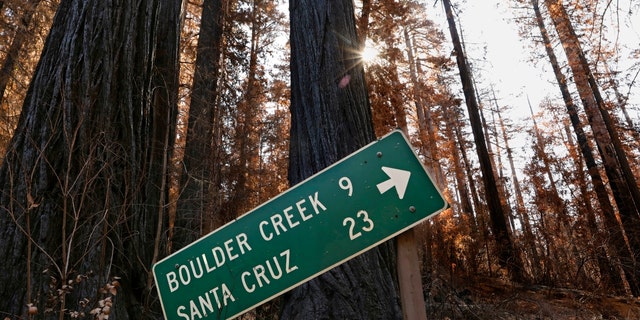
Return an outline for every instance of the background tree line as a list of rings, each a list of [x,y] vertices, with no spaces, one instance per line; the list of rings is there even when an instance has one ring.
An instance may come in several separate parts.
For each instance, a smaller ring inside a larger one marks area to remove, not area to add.
[[[0,2],[0,155],[0,254],[5,261],[0,270],[0,316],[85,317],[158,318],[161,314],[150,270],[153,263],[265,201],[369,141],[396,128],[403,128],[453,207],[416,229],[428,308],[436,298],[432,284],[436,278],[469,279],[496,277],[519,283],[569,287],[625,295],[640,296],[640,214],[637,82],[640,66],[638,49],[622,57],[613,22],[637,16],[637,3],[625,12],[605,1],[514,0],[508,3],[537,64],[549,66],[559,89],[538,106],[502,105],[499,88],[483,80],[476,52],[467,48],[458,15],[464,3],[374,0],[329,2],[213,0],[191,1],[149,0],[134,4],[83,0],[13,0]],[[324,313],[332,304],[334,315],[389,318],[398,313],[396,289],[393,242],[327,276],[253,312],[248,316],[294,318],[299,314]],[[328,130],[311,125],[306,103],[322,114],[356,113],[352,116],[327,118],[327,127],[340,122],[333,130],[340,148],[318,151],[336,140],[304,140],[308,132]],[[321,92],[336,99],[336,111],[302,93],[314,83],[307,76],[322,80]],[[336,294],[347,280],[364,288],[347,302]],[[311,45],[316,34],[330,40],[325,52],[315,52]],[[374,263],[380,274],[352,278],[352,273]],[[367,45],[378,48],[377,58],[364,62],[359,54]],[[526,150],[513,149],[515,132],[526,133]],[[511,115],[511,109],[531,110],[530,117],[520,124]],[[446,29],[433,21],[437,11],[448,18]],[[314,15],[322,18],[317,25],[305,26]],[[304,158],[317,152],[313,164]]]

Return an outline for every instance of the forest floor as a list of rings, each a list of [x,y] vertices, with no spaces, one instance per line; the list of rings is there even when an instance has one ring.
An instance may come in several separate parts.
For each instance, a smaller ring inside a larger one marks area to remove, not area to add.
[[[538,285],[526,286],[515,285],[499,279],[487,278],[475,281],[458,282],[454,285],[442,278],[436,277],[427,287],[430,302],[427,303],[428,319],[493,319],[516,320],[551,319],[555,320],[628,319],[640,319],[640,299],[636,298],[609,296],[581,290],[542,286]]]

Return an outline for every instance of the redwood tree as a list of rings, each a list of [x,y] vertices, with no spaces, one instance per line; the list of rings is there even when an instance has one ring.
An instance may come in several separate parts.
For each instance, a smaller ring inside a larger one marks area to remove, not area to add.
[[[167,166],[174,134],[177,85],[177,58],[180,22],[181,2],[176,0],[149,0],[114,3],[98,0],[63,0],[60,5],[22,109],[21,117],[0,172],[0,261],[0,308],[3,317],[49,319],[88,315],[108,315],[117,319],[158,318],[160,313],[150,272],[152,264],[164,254],[165,240]]]
[[[221,55],[221,44],[223,33],[223,16],[222,4],[220,0],[204,0],[195,63],[194,78],[190,103],[189,107],[188,128],[183,159],[180,192],[177,209],[179,215],[172,240],[177,250],[192,242],[204,233],[214,229],[211,220],[218,217],[219,207],[216,202],[219,185],[219,176],[217,168],[219,159],[217,150],[220,133],[220,112],[217,101],[219,68]],[[209,219],[202,218],[206,215]]]
[[[291,120],[289,180],[292,185],[301,181],[375,139],[362,65],[358,60],[358,44],[355,27],[353,3],[349,0],[328,1],[324,0],[292,0],[290,4],[291,60]],[[396,271],[392,246],[388,243],[375,248],[297,288],[285,296],[281,319],[402,319],[395,277]]]

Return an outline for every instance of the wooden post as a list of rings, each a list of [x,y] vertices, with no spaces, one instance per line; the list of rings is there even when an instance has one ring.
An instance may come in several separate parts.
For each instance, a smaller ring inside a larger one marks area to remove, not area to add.
[[[397,251],[397,262],[399,285],[402,310],[404,320],[427,320],[426,307],[423,293],[422,280],[419,263],[414,229],[410,229],[401,234],[396,237]]]

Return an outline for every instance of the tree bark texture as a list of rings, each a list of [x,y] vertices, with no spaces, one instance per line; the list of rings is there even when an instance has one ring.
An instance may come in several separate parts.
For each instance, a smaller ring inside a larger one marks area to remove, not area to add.
[[[291,132],[289,180],[292,185],[301,181],[375,139],[362,65],[357,56],[358,43],[356,33],[352,1],[294,0],[290,2],[291,58],[292,91],[291,96]],[[284,297],[281,319],[401,319],[393,245],[387,242],[295,289]]]
[[[177,86],[177,55],[182,3],[176,0],[138,1],[62,0],[25,100],[19,123],[0,172],[0,263],[0,310],[3,316],[27,319],[27,304],[34,304],[39,319],[67,318],[74,312],[88,313],[97,308],[99,313],[109,313],[111,319],[134,319],[157,318],[161,315],[151,275],[151,265],[165,254],[167,162],[170,157],[175,125]]]

